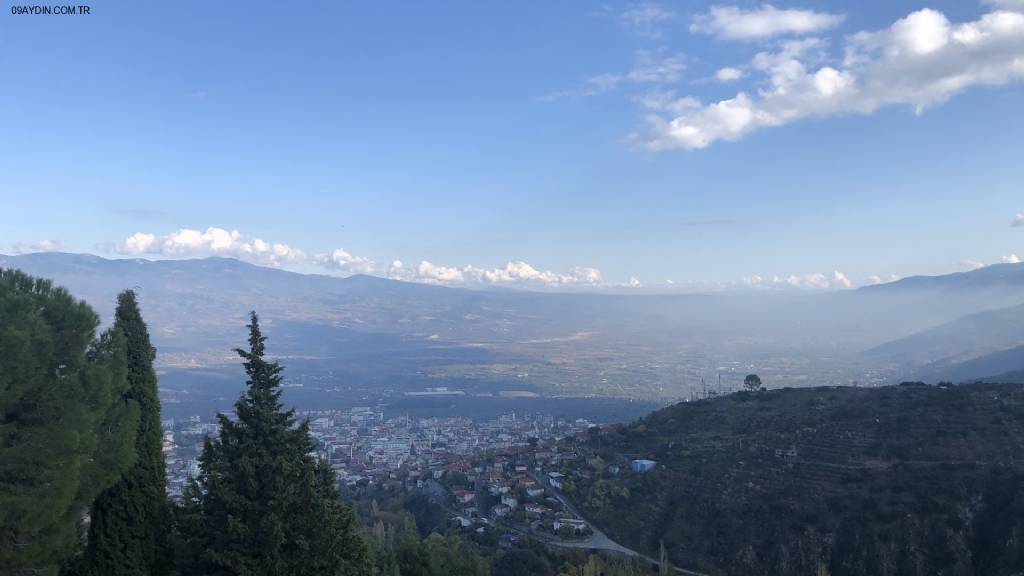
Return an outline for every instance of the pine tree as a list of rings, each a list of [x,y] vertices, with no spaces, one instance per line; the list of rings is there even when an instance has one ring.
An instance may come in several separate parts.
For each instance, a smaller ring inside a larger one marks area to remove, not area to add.
[[[134,402],[141,408],[135,444],[136,459],[133,466],[112,486],[99,495],[92,507],[90,528],[83,573],[92,576],[146,575],[163,576],[169,572],[166,539],[168,524],[165,465],[162,449],[162,439],[157,381],[153,363],[155,355],[146,326],[140,313],[134,292],[126,291],[119,295],[113,330],[123,335],[126,342],[128,387],[124,395],[126,400]]]
[[[138,414],[137,403],[123,398],[127,384],[124,336],[113,330],[94,340],[99,320],[90,307],[46,280],[36,279],[14,270],[0,270],[0,574],[55,574],[60,563],[71,556],[80,542],[81,518],[96,495],[109,486],[133,463]]]
[[[181,557],[195,558],[194,565],[181,568],[187,574],[258,576],[341,576],[367,573],[367,551],[357,529],[352,511],[341,503],[332,470],[310,455],[314,447],[306,422],[297,422],[293,410],[284,410],[280,399],[281,365],[264,360],[265,338],[261,334],[256,313],[251,313],[249,350],[235,350],[244,359],[248,389],[235,405],[237,421],[219,414],[220,437],[205,440],[198,485],[188,495],[198,506],[198,520],[192,514],[193,528],[182,527],[183,541],[192,550]]]

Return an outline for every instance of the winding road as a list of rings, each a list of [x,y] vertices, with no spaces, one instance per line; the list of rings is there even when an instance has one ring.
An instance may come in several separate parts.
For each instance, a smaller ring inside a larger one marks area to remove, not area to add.
[[[545,481],[545,477],[539,477],[533,473],[529,473],[532,478],[547,489],[551,494],[561,502],[565,509],[577,517],[585,520],[591,528],[593,533],[589,538],[582,540],[562,540],[556,536],[548,537],[535,532],[528,535],[543,542],[547,545],[556,547],[601,550],[629,557],[637,557],[656,565],[660,565],[660,561],[617,543],[596,527],[593,523],[586,519],[565,495]],[[672,566],[670,568],[676,573],[691,576],[709,576],[706,574]]]

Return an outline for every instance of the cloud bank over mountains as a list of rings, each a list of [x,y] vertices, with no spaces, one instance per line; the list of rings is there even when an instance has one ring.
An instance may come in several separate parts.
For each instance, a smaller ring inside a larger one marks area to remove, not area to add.
[[[65,250],[64,244],[57,240],[51,240],[45,239],[37,242],[20,242],[15,244],[11,247],[13,253],[17,255],[30,253],[43,252],[53,252]]]
[[[312,252],[284,243],[272,242],[234,230],[210,226],[205,230],[185,228],[166,234],[136,232],[118,243],[101,243],[95,247],[101,253],[133,257],[190,258],[214,256],[234,258],[262,266],[321,272],[339,275],[365,274],[397,280],[437,285],[481,288],[488,287],[505,287],[547,290],[589,290],[714,291],[734,289],[797,289],[822,290],[851,288],[856,285],[843,272],[778,275],[767,277],[753,276],[730,282],[645,282],[633,276],[622,282],[610,282],[597,267],[579,266],[563,271],[543,270],[521,260],[511,260],[499,267],[457,266],[438,264],[425,259],[413,264],[397,260],[385,263],[338,248],[327,252]],[[20,243],[13,248],[16,254],[66,249],[60,242],[49,240],[33,244]],[[865,279],[864,284],[882,282],[879,277]]]
[[[779,276],[777,275],[767,278],[757,275],[749,276],[742,279],[743,285],[756,288],[765,287],[781,287],[811,289],[848,289],[853,287],[853,282],[843,273],[837,270],[830,275],[819,273],[810,273],[798,275]],[[878,276],[872,276],[867,280],[866,284],[875,284],[883,282]]]
[[[125,255],[156,255],[170,257],[186,257],[208,255],[232,257],[261,265],[279,267],[288,264],[299,264],[308,260],[307,253],[284,244],[266,242],[259,238],[250,238],[235,230],[230,231],[220,228],[211,227],[204,231],[183,228],[173,233],[162,235],[138,232],[130,236],[121,244],[100,246],[105,251]]]
[[[164,235],[140,232],[127,237],[123,242],[115,244],[108,243],[97,246],[102,252],[127,256],[153,256],[175,258],[214,256],[231,257],[259,265],[275,267],[316,267],[328,272],[345,275],[366,274],[413,282],[444,285],[515,286],[542,288],[575,286],[580,287],[598,287],[604,283],[600,270],[590,267],[576,267],[565,273],[537,269],[524,261],[510,261],[500,268],[481,268],[470,265],[459,267],[438,265],[425,260],[413,265],[406,265],[397,259],[385,265],[366,257],[355,255],[342,248],[320,253],[311,253],[283,243],[270,242],[233,230],[210,227],[204,231],[186,228]]]
[[[206,230],[183,228],[167,234],[136,232],[118,243],[107,242],[95,245],[98,252],[129,257],[149,257],[182,259],[214,256],[234,258],[257,265],[305,271],[314,271],[343,276],[362,274],[403,281],[436,285],[474,288],[501,287],[542,290],[597,291],[615,290],[663,292],[711,292],[727,290],[839,290],[897,281],[900,275],[869,275],[858,282],[839,270],[793,274],[749,275],[738,280],[713,282],[664,280],[659,282],[646,282],[632,276],[621,282],[609,281],[598,267],[578,266],[561,272],[540,269],[523,260],[511,260],[499,267],[453,266],[422,260],[417,263],[406,263],[397,259],[385,263],[338,248],[325,252],[311,252],[283,243],[267,241],[238,231],[209,226]],[[20,242],[9,247],[14,254],[67,251],[67,247],[59,240],[42,240],[34,243]],[[987,266],[985,262],[967,258],[958,262],[960,269],[971,270]],[[995,263],[1018,264],[1023,261],[1015,252],[1001,256]]]

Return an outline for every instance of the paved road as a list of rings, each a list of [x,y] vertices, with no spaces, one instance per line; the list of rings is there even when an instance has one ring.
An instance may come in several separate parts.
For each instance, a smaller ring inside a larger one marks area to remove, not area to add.
[[[555,546],[573,548],[603,549],[628,556],[640,556],[640,554],[615,542],[590,522],[588,522],[593,532],[589,538],[581,540],[565,540],[557,539],[549,543]],[[546,488],[561,502],[564,508],[578,518],[586,519],[571,502],[561,492],[548,484]],[[542,480],[534,476],[535,481],[543,485]]]
[[[556,537],[550,538],[539,538],[547,545],[558,547],[603,550],[622,555],[641,558],[655,565],[659,565],[660,561],[623,546],[610,538],[601,531],[591,522],[587,521],[593,532],[592,536],[583,540],[563,540]],[[556,497],[568,511],[579,518],[586,519],[563,493],[543,481],[547,478],[530,473],[532,477]],[[691,576],[708,576],[702,573],[688,570],[672,566],[674,572]],[[537,539],[538,532],[530,535]]]

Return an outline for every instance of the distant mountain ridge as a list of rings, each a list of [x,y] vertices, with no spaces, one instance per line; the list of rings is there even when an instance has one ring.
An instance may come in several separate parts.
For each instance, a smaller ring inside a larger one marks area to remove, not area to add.
[[[0,257],[0,267],[14,267],[63,285],[109,318],[117,292],[135,287],[163,367],[206,368],[234,364],[232,351],[250,310],[259,311],[275,344],[274,353],[306,363],[320,362],[325,373],[404,386],[429,384],[455,377],[483,386],[512,386],[564,395],[609,394],[670,394],[722,365],[756,367],[783,357],[783,370],[774,383],[802,385],[809,377],[796,371],[804,364],[814,374],[834,373],[832,384],[856,379],[820,364],[825,362],[923,364],[936,358],[908,353],[858,357],[856,353],[936,328],[967,315],[980,314],[979,334],[1000,332],[994,308],[1024,305],[1024,265],[1005,265],[949,276],[910,278],[881,286],[829,293],[613,294],[475,290],[403,282],[370,276],[339,277],[299,273],[258,266],[228,258],[174,260],[108,259],[88,254],[40,253]],[[938,340],[933,347],[957,355],[965,345],[953,340],[946,350]],[[974,356],[1012,346],[1008,345],[975,351]]]
[[[939,361],[956,362],[1002,350],[1024,343],[1024,305],[1010,307],[974,313],[943,324],[934,328],[883,344],[868,351],[871,356],[895,358],[901,357],[921,364]]]
[[[1024,263],[1005,263],[986,266],[970,271],[931,276],[911,276],[892,282],[858,288],[859,291],[872,293],[879,292],[889,292],[910,289],[951,290],[987,290],[1006,287],[1024,289]]]
[[[1013,348],[984,355],[961,362],[940,361],[923,367],[914,375],[914,379],[931,383],[942,382],[951,382],[956,383],[974,381],[1001,382],[1016,382],[1020,381],[1019,373],[1024,372],[1024,346],[1018,346]]]
[[[889,294],[912,293],[916,298],[936,297],[936,306],[941,307],[954,302],[965,293],[973,295],[985,304],[984,309],[976,311],[900,338],[896,338],[867,350],[864,357],[877,361],[898,362],[911,367],[905,375],[905,379],[918,379],[931,382],[940,381],[956,382],[989,378],[1008,372],[1024,369],[1024,361],[1017,362],[1018,357],[1011,349],[1024,345],[1024,304],[1019,303],[1024,296],[1024,264],[994,264],[974,271],[941,276],[908,278],[888,285],[864,288],[866,294]]]

